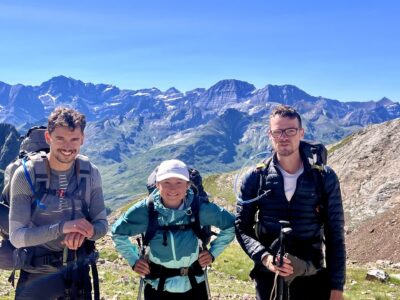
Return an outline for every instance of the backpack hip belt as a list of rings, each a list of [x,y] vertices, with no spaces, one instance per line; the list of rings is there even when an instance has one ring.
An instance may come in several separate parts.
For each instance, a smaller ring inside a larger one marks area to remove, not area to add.
[[[37,256],[33,256],[31,263],[33,267],[39,267],[49,265],[54,267],[59,268],[63,266],[63,252],[54,252],[45,255]],[[83,264],[88,264],[90,260],[96,257],[95,250],[90,253],[82,253],[81,248],[76,251],[68,251],[68,256],[66,260],[66,264],[72,262],[76,260],[79,263],[83,262]],[[76,257],[75,255],[76,252]]]
[[[199,263],[197,259],[193,264],[188,267],[182,268],[168,268],[161,265],[150,262],[150,268],[151,272],[146,277],[146,279],[159,279],[159,283],[157,289],[159,291],[163,291],[166,279],[171,277],[182,276],[188,276],[192,289],[198,286],[195,276],[200,276],[204,274],[204,272]]]

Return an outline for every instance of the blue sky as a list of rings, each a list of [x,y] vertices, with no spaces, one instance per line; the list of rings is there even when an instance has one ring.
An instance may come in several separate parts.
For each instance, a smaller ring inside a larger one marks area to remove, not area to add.
[[[308,0],[268,1],[205,0],[109,1],[98,0],[40,1],[1,0],[0,5],[0,81],[12,84],[20,83],[38,85],[54,76],[63,75],[87,82],[112,84],[121,88],[134,89],[156,87],[162,90],[174,86],[182,91],[187,91],[197,87],[208,87],[223,79],[237,79],[246,81],[261,89],[267,84],[293,84],[312,95],[347,101],[378,100],[385,96],[395,101],[400,100],[400,1],[341,0],[333,1]]]

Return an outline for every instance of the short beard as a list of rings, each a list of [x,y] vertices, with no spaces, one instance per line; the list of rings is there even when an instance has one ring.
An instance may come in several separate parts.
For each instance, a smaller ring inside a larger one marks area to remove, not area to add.
[[[278,145],[273,145],[273,149],[275,153],[276,153],[280,156],[282,157],[286,157],[290,156],[298,150],[299,149],[280,149],[280,151]]]
[[[295,150],[282,150],[280,151],[276,151],[278,155],[282,157],[286,157],[291,156],[294,152],[295,154]]]

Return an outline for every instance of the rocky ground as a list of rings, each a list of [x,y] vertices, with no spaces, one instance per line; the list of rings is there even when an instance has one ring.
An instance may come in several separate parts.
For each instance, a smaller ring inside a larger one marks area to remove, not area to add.
[[[388,260],[394,263],[400,263],[400,178],[399,174],[400,166],[400,118],[385,123],[369,126],[332,146],[328,160],[328,164],[335,170],[340,180],[342,192],[346,222],[346,241],[349,260],[356,261],[360,263],[375,262],[379,260]]]
[[[395,207],[367,221],[351,232],[346,235],[346,243],[349,260],[362,264],[380,261],[388,261],[400,265],[400,206]]]

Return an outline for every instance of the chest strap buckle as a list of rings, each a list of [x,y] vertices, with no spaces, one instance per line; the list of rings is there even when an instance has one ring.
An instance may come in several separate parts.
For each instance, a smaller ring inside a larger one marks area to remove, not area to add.
[[[181,268],[180,271],[180,275],[183,276],[188,276],[189,270],[189,268]]]

